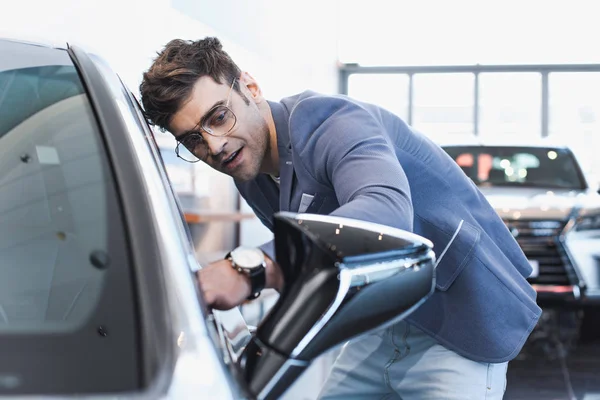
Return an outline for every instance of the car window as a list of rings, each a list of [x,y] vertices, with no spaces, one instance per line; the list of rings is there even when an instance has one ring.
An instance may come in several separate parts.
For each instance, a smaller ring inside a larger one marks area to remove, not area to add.
[[[508,146],[464,146],[449,146],[444,149],[474,182],[481,186],[505,186],[538,187],[573,189],[586,188],[579,167],[570,151],[560,148],[547,148]]]
[[[121,212],[100,132],[82,82],[66,51],[0,41],[0,355],[0,393],[77,393],[128,390],[138,388],[135,302]],[[28,64],[31,59],[38,60],[35,66]]]

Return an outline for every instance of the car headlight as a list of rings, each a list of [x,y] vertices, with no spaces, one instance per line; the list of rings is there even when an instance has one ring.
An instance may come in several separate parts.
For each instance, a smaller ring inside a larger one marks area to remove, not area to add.
[[[577,231],[600,230],[600,214],[594,215],[579,217],[576,222],[574,228]]]

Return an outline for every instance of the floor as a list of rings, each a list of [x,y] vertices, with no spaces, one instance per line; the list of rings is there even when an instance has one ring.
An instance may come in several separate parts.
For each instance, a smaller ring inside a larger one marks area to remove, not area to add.
[[[542,354],[537,354],[527,357],[520,357],[510,363],[507,376],[508,384],[504,400],[529,400],[533,399],[562,400],[600,400],[600,340],[597,339],[577,344],[575,348],[563,360]]]

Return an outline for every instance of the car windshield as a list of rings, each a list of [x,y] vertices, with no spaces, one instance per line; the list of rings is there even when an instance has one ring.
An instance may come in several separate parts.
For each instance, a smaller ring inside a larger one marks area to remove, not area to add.
[[[584,189],[585,185],[578,166],[571,152],[567,149],[547,147],[503,146],[450,146],[443,148],[478,186],[507,186],[575,189]]]

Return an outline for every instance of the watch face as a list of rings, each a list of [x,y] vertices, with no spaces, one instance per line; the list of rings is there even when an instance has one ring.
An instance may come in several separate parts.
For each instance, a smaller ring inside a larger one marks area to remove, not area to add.
[[[239,247],[231,252],[231,256],[235,264],[240,267],[248,269],[260,267],[264,262],[264,255],[262,251],[258,248],[246,247]]]

